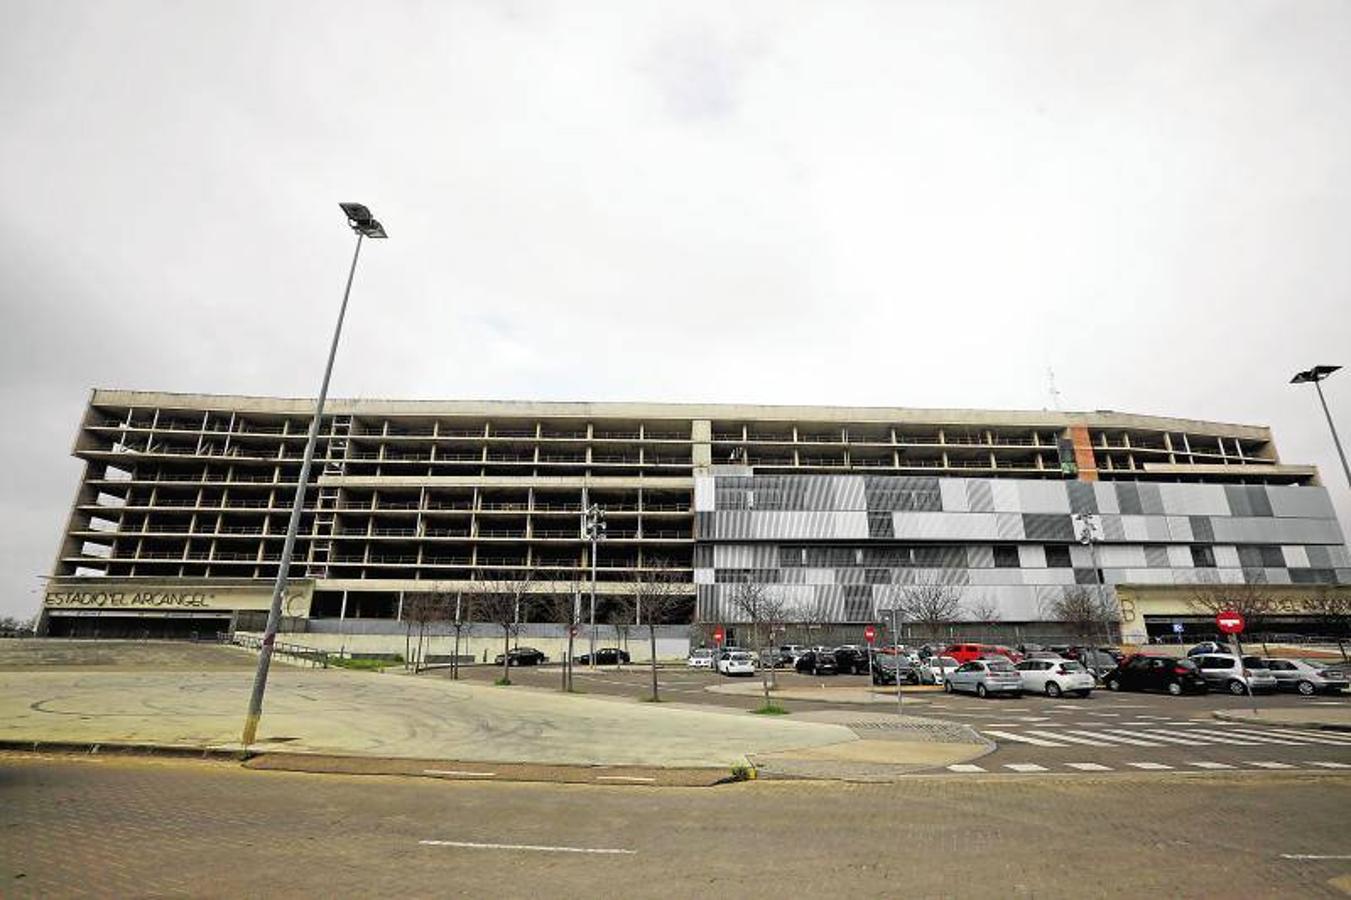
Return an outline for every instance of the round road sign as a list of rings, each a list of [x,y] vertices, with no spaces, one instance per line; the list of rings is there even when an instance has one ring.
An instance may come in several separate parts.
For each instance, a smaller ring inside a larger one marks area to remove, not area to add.
[[[1216,623],[1222,633],[1229,634],[1241,633],[1244,631],[1245,621],[1241,613],[1231,610],[1224,610],[1217,614],[1216,619]]]
[[[723,628],[721,626],[714,628],[713,634],[713,638],[716,644],[721,645],[723,642],[725,634]]]
[[[875,641],[876,633],[876,628],[872,625],[867,625],[864,630],[863,634],[866,642],[871,645]]]

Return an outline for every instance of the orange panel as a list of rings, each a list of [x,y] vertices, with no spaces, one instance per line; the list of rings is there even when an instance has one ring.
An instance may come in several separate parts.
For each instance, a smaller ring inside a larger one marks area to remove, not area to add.
[[[1082,425],[1072,425],[1069,430],[1074,452],[1076,465],[1078,469],[1078,476],[1079,480],[1094,481],[1098,480],[1095,457],[1092,449],[1090,436],[1087,427]]]

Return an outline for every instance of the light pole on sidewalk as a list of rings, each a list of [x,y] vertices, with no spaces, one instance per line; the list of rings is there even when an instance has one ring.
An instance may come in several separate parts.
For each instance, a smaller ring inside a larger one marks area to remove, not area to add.
[[[1323,393],[1321,387],[1321,382],[1341,368],[1340,366],[1326,365],[1319,365],[1307,370],[1295,374],[1290,383],[1295,384],[1310,383],[1314,384],[1334,441],[1348,484],[1351,485],[1351,470],[1337,432]]]
[[[303,508],[305,495],[330,379],[360,251],[364,238],[385,239],[387,235],[381,223],[373,217],[368,208],[359,203],[340,203],[341,207],[357,239],[312,421],[310,426],[276,577],[241,741],[246,751],[256,737],[275,639],[279,624],[283,599]]]
[[[590,557],[591,568],[589,624],[589,665],[593,670],[596,665],[596,602],[597,556],[598,542],[604,539],[606,530],[605,509],[598,504],[592,503],[585,511],[582,521],[584,538],[589,540],[591,552]],[[618,663],[618,646],[616,659]]]

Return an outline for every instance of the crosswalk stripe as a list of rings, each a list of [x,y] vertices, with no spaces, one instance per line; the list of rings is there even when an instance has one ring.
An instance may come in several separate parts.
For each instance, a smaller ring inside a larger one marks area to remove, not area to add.
[[[1046,747],[1063,747],[1067,745],[1057,741],[1053,741],[1016,734],[1010,732],[991,730],[986,730],[982,732],[988,736],[993,736],[1000,739],[1030,744],[1035,746]]]
[[[1338,745],[1351,746],[1351,734],[1342,734],[1326,731],[1317,731],[1302,729],[1280,728],[1277,734],[1283,737],[1288,736],[1309,739],[1314,739],[1320,742],[1327,742]],[[1236,728],[1235,731],[1246,731],[1251,732],[1255,729],[1240,729]],[[1256,732],[1264,734],[1272,734],[1270,730]]]
[[[1290,769],[1295,767],[1286,763],[1266,761],[1249,761],[1245,764],[1252,766],[1267,769]]]
[[[1148,739],[1156,739],[1167,743],[1188,746],[1201,746],[1205,745],[1205,741],[1193,739],[1191,736],[1185,737],[1178,737],[1174,733],[1160,729],[1154,728],[1149,729],[1151,730],[1135,732]]]
[[[1186,733],[1195,736],[1199,739],[1203,739],[1209,743],[1217,743],[1241,746],[1256,746],[1260,743],[1239,737],[1230,737],[1225,733],[1220,733],[1204,731],[1193,729]]]
[[[1203,769],[1213,770],[1234,769],[1233,765],[1218,762],[1201,761],[1197,762],[1189,762],[1188,765]]]
[[[1334,769],[1347,769],[1351,768],[1351,764],[1336,762],[1310,762],[1309,765],[1316,766],[1323,768]]]
[[[1070,733],[1098,739],[1127,744],[1134,746],[1159,747],[1164,745],[1156,741],[1141,740],[1133,737],[1120,736],[1102,733],[1101,731],[1094,731],[1072,730]]]
[[[1060,732],[1056,732],[1040,730],[1028,730],[1026,734],[1049,739],[1061,741],[1067,741],[1076,744],[1098,747],[1103,747],[1114,746],[1108,742],[1080,737],[1076,737]]]
[[[1112,771],[1111,767],[1095,763],[1066,763],[1065,766],[1081,771]]]
[[[970,764],[955,764],[945,767],[950,771],[958,773],[966,773],[987,772],[984,768],[978,765]]]
[[[1035,772],[1047,772],[1047,768],[1037,764],[1025,763],[1017,763],[1013,764],[1005,764],[1004,767],[1013,771],[1026,773]]]
[[[1273,735],[1263,732],[1259,732],[1252,729],[1231,729],[1228,733],[1266,738],[1288,739],[1300,742],[1321,744],[1335,746],[1346,746],[1347,742],[1342,741],[1320,735],[1312,735],[1282,730],[1279,735]]]
[[[1195,729],[1190,733],[1197,734],[1217,734],[1224,737],[1229,737],[1262,744],[1276,744],[1288,746],[1300,746],[1300,741],[1290,740],[1263,735],[1258,735],[1229,730],[1222,732],[1214,732],[1208,729]]]
[[[1152,771],[1170,770],[1174,767],[1165,764],[1153,762],[1128,762],[1127,765],[1138,769]]]

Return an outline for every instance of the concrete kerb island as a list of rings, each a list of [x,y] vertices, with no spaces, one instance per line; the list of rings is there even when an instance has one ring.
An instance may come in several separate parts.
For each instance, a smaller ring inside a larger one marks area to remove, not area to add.
[[[1219,720],[1250,725],[1258,725],[1275,728],[1286,728],[1343,732],[1351,732],[1351,709],[1320,707],[1316,708],[1288,708],[1266,709],[1256,712],[1239,710],[1214,712],[1213,716]]]

